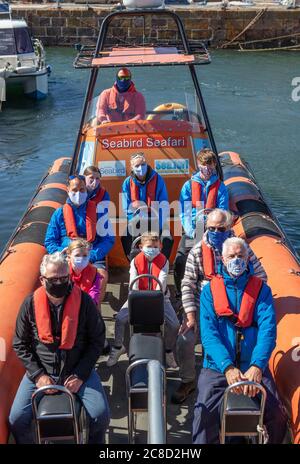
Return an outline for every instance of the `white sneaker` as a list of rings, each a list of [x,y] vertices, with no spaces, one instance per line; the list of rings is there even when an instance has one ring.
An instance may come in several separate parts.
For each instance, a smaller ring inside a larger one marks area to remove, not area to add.
[[[111,351],[108,359],[106,363],[107,366],[110,367],[115,365],[116,364],[117,364],[119,358],[122,354],[126,353],[126,350],[124,346],[122,346],[122,347],[118,349],[114,347],[111,348]]]
[[[166,363],[167,367],[171,368],[175,368],[174,369],[178,367],[176,362],[174,356],[173,352],[167,352],[165,353],[166,359]]]

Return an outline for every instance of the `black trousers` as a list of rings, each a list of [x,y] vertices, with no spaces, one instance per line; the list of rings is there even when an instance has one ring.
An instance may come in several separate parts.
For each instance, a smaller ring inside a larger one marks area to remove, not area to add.
[[[188,255],[191,249],[196,242],[185,234],[183,234],[179,243],[176,256],[174,262],[174,281],[176,293],[176,298],[181,298],[181,282],[184,276],[185,268],[186,263]]]
[[[121,236],[121,241],[125,255],[129,261],[137,254],[133,249],[132,251],[132,244],[136,237],[133,237],[129,232],[127,228],[127,235],[123,236]],[[161,252],[165,255],[168,260],[171,254],[174,241],[173,237],[170,235],[167,236],[163,236],[161,239],[162,243],[162,248]]]

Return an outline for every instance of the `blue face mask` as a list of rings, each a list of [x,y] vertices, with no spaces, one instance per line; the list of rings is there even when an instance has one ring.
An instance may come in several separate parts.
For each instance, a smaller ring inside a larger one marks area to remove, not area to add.
[[[144,177],[146,175],[148,166],[147,165],[146,163],[142,164],[137,167],[134,167],[133,170],[134,174],[139,177]]]
[[[238,277],[243,274],[247,267],[247,262],[245,259],[241,258],[234,258],[230,260],[229,260],[227,264],[226,265],[228,273],[234,276],[234,277]]]
[[[152,261],[160,252],[159,248],[151,247],[142,246],[144,247],[142,249],[144,254],[149,261]]]
[[[221,252],[224,241],[230,236],[230,230],[224,232],[216,231],[208,231],[207,234],[209,244],[216,249]]]
[[[118,89],[121,93],[124,92],[126,92],[129,88],[132,82],[129,78],[129,80],[121,80],[117,78],[116,83],[116,85]]]

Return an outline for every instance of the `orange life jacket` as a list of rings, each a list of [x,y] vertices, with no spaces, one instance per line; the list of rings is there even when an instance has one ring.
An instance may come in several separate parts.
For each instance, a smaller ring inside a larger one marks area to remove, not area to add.
[[[147,206],[150,207],[152,201],[155,201],[156,197],[157,177],[158,179],[157,173],[156,172],[148,182],[146,186],[146,198]],[[133,178],[131,176],[130,181],[130,191],[131,201],[134,205],[135,202],[140,200],[140,194],[138,185],[134,182]]]
[[[95,240],[96,234],[97,213],[96,210],[97,204],[93,201],[89,200],[87,204],[86,213],[86,240],[91,243]],[[78,238],[76,223],[73,210],[70,204],[66,203],[63,207],[63,213],[64,221],[68,237],[74,239]]]
[[[106,190],[102,187],[100,187],[99,190],[98,189],[96,196],[89,200],[91,201],[95,203],[96,203],[96,205],[102,201],[104,196],[106,192]]]
[[[211,280],[216,274],[215,269],[215,259],[213,249],[207,245],[203,240],[201,245],[202,251],[202,265],[205,279],[207,280]]]
[[[71,265],[69,266],[71,278],[74,283],[80,288],[87,293],[89,292],[93,285],[96,277],[97,271],[96,267],[89,263],[82,271],[81,273],[77,275],[74,271]]]
[[[159,278],[160,273],[163,268],[166,264],[167,258],[161,253],[154,258],[152,262],[148,261],[144,253],[140,252],[134,259],[134,263],[138,273],[138,275],[146,274],[150,274],[157,278]],[[150,279],[146,277],[138,280],[138,284],[139,290],[153,290],[157,288],[157,283],[154,279]]]
[[[252,326],[253,321],[254,311],[256,303],[258,297],[263,283],[261,279],[255,276],[250,276],[244,291],[241,303],[239,314],[234,314],[230,307],[226,291],[224,280],[222,276],[218,275],[212,278],[210,285],[215,311],[219,317],[229,317],[234,319],[236,326],[244,328]]]
[[[64,305],[61,336],[59,349],[70,350],[74,345],[77,333],[78,324],[81,301],[81,289],[74,284],[71,294],[67,298]],[[35,291],[33,295],[34,312],[39,338],[42,343],[50,344],[55,342],[52,332],[50,310],[48,297],[44,287],[42,286]]]
[[[203,207],[204,208],[209,208],[213,209],[216,208],[218,191],[221,183],[220,179],[218,179],[215,183],[210,186],[209,189],[207,198],[206,202]],[[192,207],[196,208],[197,207],[197,203],[201,201],[202,189],[202,184],[196,181],[192,180],[191,179],[192,201]]]

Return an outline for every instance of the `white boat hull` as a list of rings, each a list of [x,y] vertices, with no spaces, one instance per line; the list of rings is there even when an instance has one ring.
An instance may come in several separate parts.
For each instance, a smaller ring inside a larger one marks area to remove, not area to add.
[[[24,93],[27,97],[37,100],[43,99],[47,97],[48,91],[48,73],[47,68],[33,73],[25,74],[10,73],[4,78],[6,86],[17,85],[22,85]]]

